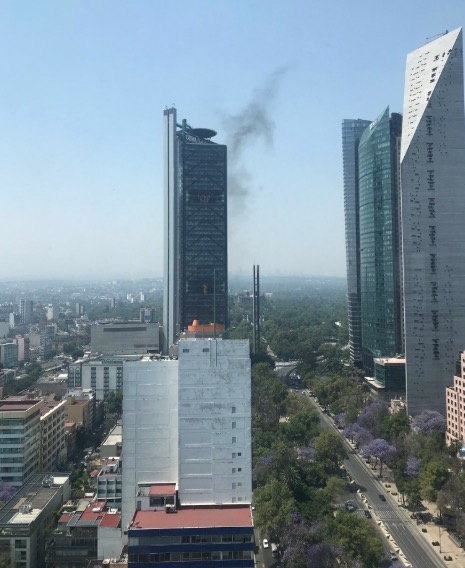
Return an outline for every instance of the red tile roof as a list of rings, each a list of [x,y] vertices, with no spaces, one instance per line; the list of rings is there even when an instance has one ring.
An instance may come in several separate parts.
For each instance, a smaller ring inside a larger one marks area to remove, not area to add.
[[[241,506],[233,506],[193,507],[180,509],[175,513],[167,513],[164,511],[136,511],[129,529],[146,529],[193,528],[226,527],[253,527],[250,505]]]
[[[175,495],[176,493],[176,484],[156,484],[158,485],[153,485],[151,486],[149,491],[149,495]]]
[[[112,514],[106,513],[103,518],[99,525],[99,527],[108,528],[117,528],[120,526],[121,516],[120,514]]]

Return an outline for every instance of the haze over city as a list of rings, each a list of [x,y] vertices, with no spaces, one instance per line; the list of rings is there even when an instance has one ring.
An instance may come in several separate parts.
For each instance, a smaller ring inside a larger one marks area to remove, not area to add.
[[[418,0],[382,4],[364,1],[318,4],[297,0],[289,3],[236,1],[112,2],[5,1],[0,4],[0,63],[4,74],[0,91],[0,164],[4,204],[2,220],[2,279],[161,277],[163,252],[163,109],[174,105],[190,125],[218,130],[215,141],[228,144],[229,192],[229,272],[250,273],[252,263],[259,263],[265,273],[345,276],[345,258],[341,143],[342,118],[375,119],[387,105],[395,112],[402,112],[406,54],[424,44],[429,38],[463,25],[463,1],[457,0],[427,6]]]

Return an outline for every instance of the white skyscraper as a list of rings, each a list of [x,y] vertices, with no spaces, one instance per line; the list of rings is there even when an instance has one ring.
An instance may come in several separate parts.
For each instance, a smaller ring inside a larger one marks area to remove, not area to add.
[[[407,60],[401,153],[402,199],[402,230],[407,397],[408,413],[414,416],[426,409],[438,410],[445,415],[445,387],[451,384],[455,369],[455,362],[465,345],[465,139],[462,29],[457,29],[440,37],[408,55]]]

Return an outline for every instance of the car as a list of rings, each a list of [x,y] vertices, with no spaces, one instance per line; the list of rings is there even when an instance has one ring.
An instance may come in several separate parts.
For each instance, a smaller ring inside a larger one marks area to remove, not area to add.
[[[390,560],[393,561],[397,560],[397,556],[396,553],[391,551],[390,554]]]
[[[267,539],[263,539],[263,547],[264,549],[268,549],[269,547],[269,543]]]
[[[345,502],[345,507],[347,511],[351,512],[355,511],[355,506],[353,501],[351,500],[349,500]]]
[[[371,513],[367,510],[366,511],[365,509],[364,514],[367,519],[371,519],[372,517]]]
[[[379,494],[379,499],[384,502],[386,501],[386,497],[382,494]]]

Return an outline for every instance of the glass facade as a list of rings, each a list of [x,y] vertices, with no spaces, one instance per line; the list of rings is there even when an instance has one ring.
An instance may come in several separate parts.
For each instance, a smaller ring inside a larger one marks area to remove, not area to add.
[[[402,352],[401,325],[401,288],[400,265],[399,212],[399,144],[402,126],[402,116],[394,112],[390,117],[388,107],[365,131],[360,140],[359,151],[359,219],[360,257],[360,282],[362,357],[363,367],[368,374],[373,374],[373,357],[390,357]]]
[[[187,130],[182,130],[177,133],[179,141],[179,169],[178,169],[181,205],[180,209],[179,302],[179,326],[181,331],[187,328],[195,320],[207,325],[214,322],[227,326],[227,147],[192,134]]]
[[[342,126],[344,196],[346,251],[347,273],[347,290],[349,339],[351,363],[355,365],[361,365],[361,318],[360,295],[359,220],[358,159],[358,149],[360,138],[372,121],[359,119],[344,119]]]

